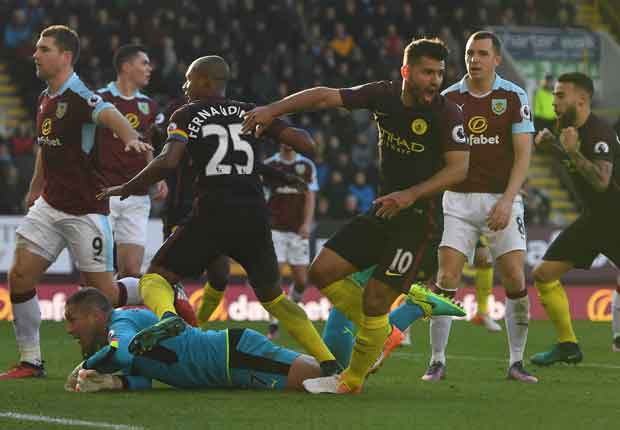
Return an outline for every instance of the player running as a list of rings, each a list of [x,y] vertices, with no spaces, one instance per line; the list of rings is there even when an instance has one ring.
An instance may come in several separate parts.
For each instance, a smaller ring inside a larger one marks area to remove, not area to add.
[[[589,269],[594,259],[601,253],[608,257],[616,266],[620,268],[620,235],[615,227],[620,216],[620,149],[617,135],[605,121],[590,111],[594,87],[591,78],[584,74],[576,72],[564,74],[558,78],[554,88],[554,108],[560,124],[559,139],[546,129],[538,133],[536,140],[537,145],[551,148],[552,152],[567,169],[583,204],[583,213],[554,240],[533,273],[540,300],[554,325],[558,342],[548,351],[535,354],[531,358],[531,362],[538,365],[550,365],[557,362],[578,363],[584,359],[572,326],[568,299],[560,281],[564,274],[574,268]]]

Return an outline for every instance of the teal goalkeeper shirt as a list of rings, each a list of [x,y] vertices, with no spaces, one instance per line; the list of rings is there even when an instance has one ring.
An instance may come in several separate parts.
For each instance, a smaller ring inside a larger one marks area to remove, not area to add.
[[[178,388],[202,388],[231,386],[228,366],[228,334],[227,330],[206,332],[193,327],[188,327],[178,336],[164,341],[152,351],[140,356],[135,356],[128,352],[128,344],[137,332],[157,322],[157,318],[153,312],[143,309],[113,310],[108,327],[108,340],[109,344],[87,359],[83,368],[96,370],[101,373],[113,373],[122,372],[128,389],[133,390],[150,388],[153,379]]]

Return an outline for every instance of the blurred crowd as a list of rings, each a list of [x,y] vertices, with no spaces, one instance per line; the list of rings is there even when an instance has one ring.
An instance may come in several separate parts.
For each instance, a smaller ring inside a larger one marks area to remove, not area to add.
[[[446,85],[458,80],[464,71],[463,52],[466,38],[472,31],[491,25],[542,25],[571,26],[575,15],[574,2],[567,0],[473,0],[466,2],[454,0],[213,0],[209,1],[189,0],[168,1],[158,0],[0,0],[0,24],[3,30],[3,61],[10,68],[26,107],[34,117],[37,96],[44,86],[36,77],[30,56],[39,31],[51,24],[65,24],[79,32],[81,39],[81,52],[76,71],[93,88],[99,88],[114,78],[112,55],[121,44],[132,42],[146,45],[155,68],[147,92],[163,106],[172,98],[178,97],[188,63],[197,57],[209,54],[222,55],[231,65],[233,79],[229,88],[230,98],[266,103],[309,86],[322,85],[344,87],[381,79],[398,79],[403,47],[414,37],[439,36],[447,43],[451,51],[445,78]],[[309,130],[317,141],[320,151],[316,160],[321,188],[317,202],[317,219],[341,219],[365,210],[372,204],[378,180],[376,164],[376,131],[368,112],[333,111],[298,115],[291,120]],[[33,167],[20,165],[24,151],[32,158],[32,125],[14,127],[0,124],[0,188],[9,184],[13,194],[1,193],[0,212],[23,211],[24,178],[28,179]],[[17,147],[15,141],[29,141]]]

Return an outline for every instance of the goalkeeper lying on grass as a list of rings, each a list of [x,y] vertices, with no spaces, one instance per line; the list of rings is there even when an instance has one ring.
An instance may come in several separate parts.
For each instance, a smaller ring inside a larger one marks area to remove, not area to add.
[[[232,329],[217,331],[204,331],[184,325],[165,325],[167,332],[158,334],[169,339],[154,342],[151,349],[139,355],[133,355],[127,348],[136,333],[157,323],[158,319],[151,311],[142,309],[114,310],[110,302],[98,289],[84,288],[73,295],[67,300],[65,312],[68,333],[78,339],[85,360],[76,367],[66,380],[65,389],[70,391],[91,392],[106,390],[137,390],[151,388],[153,379],[178,388],[202,388],[223,387],[302,390],[302,380],[319,377],[321,373],[318,362],[312,357],[275,345],[264,336],[250,329]]]

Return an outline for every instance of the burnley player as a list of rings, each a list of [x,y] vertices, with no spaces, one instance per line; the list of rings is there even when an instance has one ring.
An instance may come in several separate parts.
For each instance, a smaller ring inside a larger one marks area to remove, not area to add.
[[[271,218],[272,237],[281,273],[286,264],[290,265],[293,281],[289,291],[289,298],[297,304],[302,300],[307,281],[307,271],[310,260],[309,238],[313,221],[318,183],[315,166],[312,160],[297,153],[287,145],[281,145],[279,152],[263,161],[266,165],[298,177],[307,184],[307,188],[303,189],[264,178],[264,182],[270,192],[268,202],[272,217]],[[278,324],[275,320],[269,326],[269,338],[277,337]]]
[[[106,101],[112,103],[127,119],[134,129],[144,137],[148,137],[149,131],[158,114],[157,103],[140,91],[149,84],[152,68],[149,58],[144,48],[138,45],[123,45],[115,53],[113,62],[118,78],[96,92]],[[116,249],[116,258],[118,278],[131,277],[140,277],[142,262],[145,248],[148,222],[151,204],[146,188],[122,201],[117,197],[110,198],[110,217]],[[98,161],[101,172],[107,185],[119,185],[130,179],[142,170],[153,157],[152,151],[137,154],[124,151],[124,144],[108,127],[97,127]],[[166,197],[167,189],[165,181],[159,181],[154,199],[162,199]]]
[[[258,146],[261,142],[250,135],[242,135],[242,117],[253,105],[226,99],[225,94],[230,75],[229,65],[219,56],[206,56],[196,60],[189,66],[183,88],[190,102],[172,114],[168,128],[168,137],[164,149],[141,173],[125,184],[104,190],[99,198],[115,195],[126,197],[162,179],[179,164],[186,150],[189,152],[197,178],[198,201],[192,217],[187,224],[176,229],[156,254],[146,275],[141,278],[140,290],[145,302],[162,320],[158,325],[136,336],[130,349],[139,353],[148,351],[158,339],[174,335],[185,327],[174,311],[172,285],[186,277],[197,277],[215,259],[224,254],[236,259],[244,268],[258,298],[268,312],[275,316],[300,344],[320,362],[326,374],[337,370],[336,361],[303,310],[284,295],[279,284],[279,272],[269,226],[268,212],[256,166]],[[305,131],[289,127],[284,121],[278,121],[269,128],[268,133],[279,142],[287,144],[304,153],[313,153],[315,144]]]
[[[332,303],[339,310],[359,328],[349,367],[339,375],[306,381],[305,388],[312,392],[352,393],[360,392],[367,373],[379,356],[390,333],[388,314],[391,305],[400,294],[407,291],[414,280],[431,276],[437,268],[437,249],[442,229],[441,203],[438,194],[466,178],[470,150],[464,130],[462,113],[456,104],[437,94],[443,79],[448,50],[439,39],[420,39],[412,42],[405,48],[401,71],[402,81],[381,81],[344,89],[318,87],[303,91],[247,113],[244,128],[259,133],[280,115],[299,111],[341,107],[352,109],[371,109],[379,129],[380,195],[370,212],[354,218],[328,241],[311,265],[309,272],[310,279]],[[362,290],[346,276],[377,264],[366,288]]]
[[[41,317],[35,286],[43,274],[65,247],[69,248],[84,282],[101,290],[115,305],[119,303],[119,289],[113,280],[112,242],[111,229],[108,217],[108,201],[94,199],[101,185],[91,156],[95,143],[95,125],[101,124],[111,128],[125,144],[125,150],[145,151],[152,148],[138,139],[138,135],[128,122],[115,108],[85,86],[73,70],[79,54],[79,38],[76,32],[65,26],[51,26],[41,32],[34,55],[37,76],[49,85],[39,98],[36,123],[38,135],[37,142],[40,146],[27,199],[30,209],[17,230],[15,255],[8,276],[16,339],[20,355],[20,364],[0,375],[0,379],[44,376],[40,349],[39,332]]]
[[[466,180],[447,191],[443,196],[444,230],[439,252],[438,288],[449,294],[454,294],[460,283],[463,267],[466,261],[473,258],[481,234],[488,239],[490,251],[497,264],[506,293],[506,323],[509,351],[508,378],[533,383],[538,381],[523,368],[523,355],[526,343],[529,317],[529,303],[524,273],[526,241],[523,200],[519,193],[527,174],[531,151],[533,127],[526,92],[522,89],[497,75],[496,70],[501,61],[501,46],[499,38],[491,32],[481,31],[471,35],[466,45],[465,58],[467,74],[462,80],[446,89],[443,94],[461,107],[471,143],[470,164]],[[431,381],[444,379],[446,360],[445,355],[452,319],[448,317],[431,318],[431,334],[432,354],[429,367],[422,379]]]
[[[576,72],[559,76],[554,88],[554,110],[559,119],[560,131],[557,139],[547,128],[537,134],[536,139],[537,145],[550,147],[555,155],[567,169],[583,204],[583,212],[576,220],[558,235],[546,252],[541,262],[534,268],[533,275],[540,300],[556,330],[557,342],[549,351],[535,354],[531,358],[531,362],[538,365],[549,365],[557,362],[576,363],[582,361],[583,356],[572,326],[568,299],[560,281],[564,274],[574,268],[589,269],[594,259],[601,253],[608,257],[616,266],[620,268],[620,234],[615,227],[620,214],[620,145],[616,133],[604,120],[591,112],[591,106],[594,89],[592,80],[584,74]],[[617,298],[614,305],[618,307]]]

